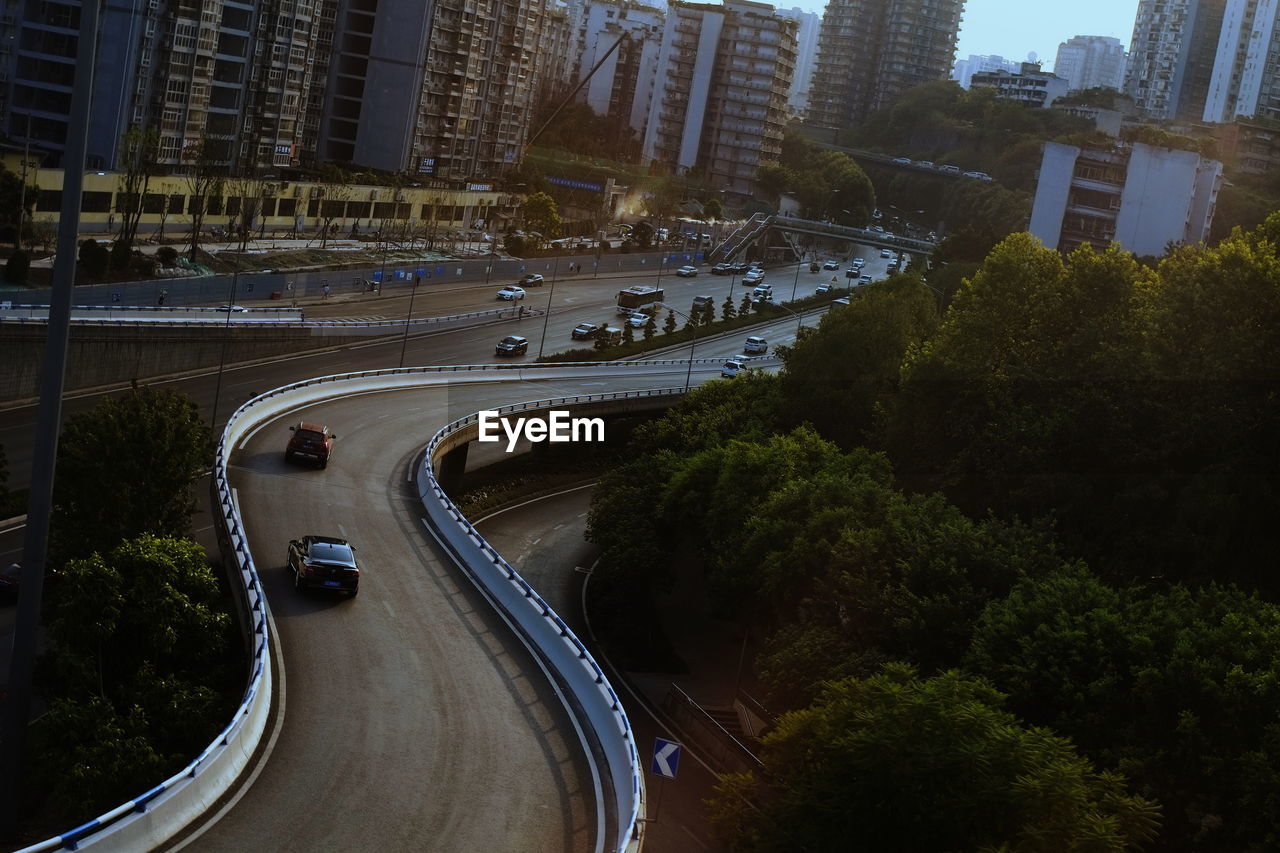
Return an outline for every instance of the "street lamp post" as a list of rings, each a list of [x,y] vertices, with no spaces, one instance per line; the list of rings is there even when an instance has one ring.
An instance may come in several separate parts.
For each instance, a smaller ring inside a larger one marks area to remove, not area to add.
[[[405,360],[414,300],[419,283],[419,279],[416,275],[414,281],[411,287],[411,296],[406,317],[404,335],[402,341],[402,351],[400,357],[399,367],[403,369]]]
[[[220,399],[220,393],[230,335],[231,319],[235,302],[239,272],[238,268],[234,271],[230,286],[226,308],[226,319],[220,357],[220,362],[215,387],[215,394],[212,407],[211,418],[211,427],[216,433],[217,423],[217,415]]]
[[[693,334],[688,361],[688,367],[686,375],[685,391],[688,392],[691,387],[691,376],[694,352],[696,347],[697,333],[697,323],[690,316],[666,303],[659,302],[655,305],[662,309],[668,310],[677,315],[683,317],[690,322],[690,326],[693,330]]]
[[[797,319],[797,329],[796,336],[798,340],[803,323],[803,316],[800,314],[780,304],[776,303],[775,302],[774,307],[780,308],[788,313]]]
[[[544,326],[539,347],[538,357],[541,358],[545,344],[545,340],[547,332],[554,294],[554,288],[557,280],[559,256],[557,254],[553,270],[553,274],[548,297],[548,301],[544,317]]]

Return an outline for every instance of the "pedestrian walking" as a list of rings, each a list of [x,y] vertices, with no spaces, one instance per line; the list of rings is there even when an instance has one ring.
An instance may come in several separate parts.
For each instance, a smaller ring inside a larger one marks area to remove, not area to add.
[[[329,283],[325,282],[322,288],[322,299],[327,300],[329,297],[331,289]]]
[[[158,296],[158,306],[164,306],[167,298],[167,290],[161,290]]]

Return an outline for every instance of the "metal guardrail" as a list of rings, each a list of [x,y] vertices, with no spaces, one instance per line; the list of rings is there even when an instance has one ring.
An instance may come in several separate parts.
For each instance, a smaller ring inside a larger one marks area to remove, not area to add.
[[[690,736],[699,740],[706,756],[728,771],[737,772],[752,772],[761,768],[763,763],[750,748],[725,728],[676,684],[671,683],[662,706]]]
[[[229,454],[242,437],[263,421],[296,407],[300,402],[329,396],[338,384],[353,384],[385,391],[416,386],[444,374],[481,372],[586,375],[602,369],[638,370],[667,365],[689,366],[691,359],[542,364],[468,365],[389,368],[312,378],[271,390],[246,402],[230,417],[218,445],[213,475],[218,502],[235,563],[231,576],[241,581],[236,589],[246,612],[252,615],[254,643],[250,681],[230,723],[201,753],[179,772],[153,788],[86,823],[15,853],[44,853],[96,845],[120,849],[150,849],[187,826],[230,789],[255,750],[265,729],[273,687],[269,645],[271,639],[265,595],[244,534],[238,506],[226,475]],[[599,667],[560,618],[464,519],[436,484],[431,473],[427,492],[437,500],[423,502],[429,511],[444,512],[449,522],[464,530],[472,554],[483,554],[486,567],[505,567],[502,577],[514,587],[546,626],[543,634],[554,628],[554,645],[574,651],[580,672],[575,682],[581,686],[583,672],[592,674],[586,699],[608,700],[610,716],[617,714],[615,731],[606,728],[596,731],[600,744],[625,745],[630,760],[636,760],[623,708]],[[602,399],[685,393],[683,388],[558,398],[558,405]],[[624,796],[636,798],[622,806],[619,837],[632,834],[639,807],[638,793],[631,789]],[[464,417],[439,431],[427,447],[435,447],[446,433],[466,425]],[[502,411],[522,411],[545,406],[548,401],[535,401],[508,406]],[[692,359],[692,365],[714,365],[725,359]],[[763,357],[743,361],[771,361]]]
[[[214,308],[199,309],[193,308],[138,308],[122,310],[109,306],[78,306],[72,310],[100,309],[108,313],[166,312],[171,310],[176,314],[186,314],[201,310],[210,312],[210,320],[172,320],[166,321],[154,319],[136,320],[123,315],[105,319],[71,318],[72,325],[80,326],[119,327],[134,322],[150,327],[193,328],[207,329],[211,326],[224,325],[275,328],[337,328],[374,330],[387,329],[389,333],[406,328],[406,320],[369,320],[334,318],[304,320],[299,309],[279,309],[284,313],[296,313],[299,317],[274,320],[253,318],[252,313],[274,309],[251,309],[248,315],[232,313],[229,320],[227,313]],[[433,317],[414,318],[407,321],[410,328],[468,321],[497,320],[516,316],[521,305]],[[48,323],[47,306],[15,306],[10,310],[0,309],[0,324],[33,325],[44,325]],[[525,307],[523,317],[536,317],[545,314],[545,309]],[[43,315],[31,314],[21,316],[11,312],[17,309],[32,309],[47,312]]]
[[[241,702],[229,724],[202,752],[178,773],[154,787],[93,820],[43,842],[22,849],[19,853],[41,853],[59,850],[74,850],[103,840],[122,849],[148,849],[199,816],[237,778],[257,746],[265,726],[271,700],[272,686],[266,606],[261,583],[252,559],[227,478],[227,435],[233,430],[230,423],[217,450],[214,472],[215,489],[235,564],[231,573],[241,581],[233,587],[246,613],[250,614],[253,643],[250,678]],[[204,781],[211,780],[214,791],[205,790]],[[93,838],[110,829],[110,838]],[[156,814],[162,807],[167,814]]]

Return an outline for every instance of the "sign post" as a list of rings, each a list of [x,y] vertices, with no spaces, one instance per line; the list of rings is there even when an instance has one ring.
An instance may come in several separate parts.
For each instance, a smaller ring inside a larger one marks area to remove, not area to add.
[[[654,750],[650,768],[651,773],[666,781],[674,781],[677,777],[682,748],[680,743],[659,737],[655,737]],[[655,801],[653,816],[647,820],[656,822],[660,813],[662,794],[665,785],[659,785]]]

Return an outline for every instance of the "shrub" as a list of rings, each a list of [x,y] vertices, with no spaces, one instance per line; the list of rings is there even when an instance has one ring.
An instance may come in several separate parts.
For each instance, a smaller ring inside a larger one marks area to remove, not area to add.
[[[133,253],[131,243],[121,240],[112,242],[109,254],[110,260],[110,268],[114,270],[124,270],[128,268]]]
[[[6,263],[4,273],[4,281],[15,284],[25,284],[28,279],[30,264],[30,258],[27,252],[18,249],[11,255]]]
[[[155,254],[158,262],[166,268],[171,268],[176,264],[178,257],[178,252],[171,246],[160,246]]]
[[[110,254],[107,249],[95,240],[90,238],[81,243],[78,258],[80,264],[87,276],[100,279],[106,274],[110,260]]]

